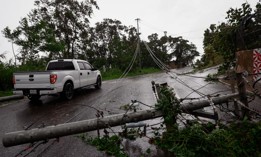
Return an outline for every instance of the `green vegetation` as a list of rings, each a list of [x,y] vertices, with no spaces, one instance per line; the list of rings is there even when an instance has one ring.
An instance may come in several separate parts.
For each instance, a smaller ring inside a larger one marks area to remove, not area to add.
[[[37,60],[30,64],[29,63],[25,65],[17,66],[17,67],[11,64],[9,64],[1,63],[1,60],[0,63],[0,91],[5,94],[2,95],[9,95],[8,92],[6,93],[5,91],[11,91],[13,88],[13,73],[19,71],[39,71],[44,70],[45,63],[41,62],[38,62]]]
[[[102,72],[103,80],[107,80],[116,79],[120,78],[123,73],[121,70],[117,69],[111,69],[105,72]],[[160,72],[160,69],[154,68],[146,68],[139,70],[137,69],[133,71],[131,71],[126,75],[129,76],[136,76],[140,75],[153,73]]]
[[[218,81],[218,76],[217,78],[218,74],[208,74],[206,78],[205,77],[205,81],[212,81],[213,82]]]
[[[108,155],[112,155],[118,157],[127,157],[127,155],[121,147],[121,138],[118,136],[114,135],[110,137],[106,135],[104,137],[98,138],[93,138],[89,137],[86,135],[81,135],[80,137],[85,143],[90,144],[97,147],[97,149],[101,151],[105,151]]]
[[[159,137],[155,139],[155,144],[159,146],[160,148],[168,151],[174,154],[172,156],[183,157],[183,156],[190,157],[206,157],[210,156],[219,157],[236,157],[240,156],[253,157],[257,157],[261,155],[260,147],[261,141],[261,122],[253,123],[248,121],[244,121],[239,123],[234,123],[229,126],[222,126],[218,129],[211,123],[207,124],[203,124],[195,123],[183,129],[178,129],[178,127],[173,124],[172,130],[164,133],[162,138]]]
[[[3,63],[4,54],[0,54],[1,73],[0,78],[0,91],[8,89],[12,89],[12,73],[18,71],[24,71],[43,70],[47,62],[54,59],[59,59],[74,58],[87,60],[98,69],[106,68],[111,69],[103,74],[103,79],[112,79],[119,78],[132,60],[137,48],[137,31],[135,27],[122,24],[119,20],[105,19],[101,22],[97,22],[94,26],[90,26],[89,21],[95,9],[99,9],[95,0],[87,1],[68,0],[66,1],[45,0],[43,1],[35,0],[33,9],[28,13],[26,17],[22,18],[18,25],[15,29],[11,30],[8,26],[2,30],[4,37],[16,45],[20,47],[14,61],[10,60],[8,64]],[[170,62],[172,58],[176,58],[175,63],[179,66],[185,66],[191,63],[195,57],[199,55],[195,45],[182,37],[162,36],[155,33],[149,35],[147,43],[157,58],[166,64]],[[135,76],[141,74],[145,74],[158,71],[157,66],[151,58],[148,58],[149,54],[147,49],[141,40],[140,48],[141,52],[133,63],[133,68],[127,76]],[[140,58],[143,69],[138,70]]]
[[[179,107],[179,103],[172,93],[171,89],[163,88],[160,93],[161,95],[161,99],[157,105],[157,109],[161,110],[164,114],[164,122],[167,127],[167,131],[163,133],[161,137],[159,136],[157,131],[156,137],[152,141],[162,149],[168,151],[174,155],[172,156],[181,157],[185,156],[188,157],[206,157],[210,156],[221,157],[233,156],[231,157],[244,156],[253,156],[257,157],[261,155],[261,150],[259,149],[261,144],[261,122],[256,123],[248,121],[235,122],[227,126],[220,124],[219,123],[219,127],[211,123],[204,124],[197,121],[193,121],[187,124],[185,128],[179,128],[177,123],[175,123],[175,118],[180,112]]]
[[[259,48],[261,47],[261,39],[259,35],[261,30],[259,24],[261,20],[260,16],[261,8],[261,4],[257,2],[256,8],[252,9],[248,3],[243,3],[241,8],[230,8],[227,12],[226,22],[223,22],[219,24],[211,24],[209,28],[205,30],[203,43],[204,47],[204,53],[201,59],[196,61],[195,65],[200,69],[223,63],[223,66],[220,67],[220,69],[224,69],[226,70],[235,65],[235,52],[243,50]]]
[[[13,94],[11,90],[7,90],[9,91],[0,91],[0,97],[5,96],[11,96]]]
[[[156,109],[162,111],[164,120],[164,124],[166,124],[168,128],[169,125],[167,124],[175,124],[176,122],[176,116],[180,113],[181,113],[180,107],[180,103],[176,97],[172,90],[174,89],[162,88],[159,95],[160,99],[156,105]]]
[[[169,155],[177,157],[229,157],[236,157],[240,156],[253,157],[261,157],[261,152],[260,146],[261,144],[261,121],[259,122],[248,121],[247,119],[230,123],[225,125],[202,122],[198,119],[194,120],[188,120],[182,129],[176,121],[177,117],[181,112],[180,107],[180,103],[173,93],[171,88],[162,88],[160,92],[160,100],[156,105],[156,109],[162,111],[164,120],[159,128],[153,128],[155,136],[150,138],[149,142],[156,145],[161,149],[169,152]],[[127,155],[122,148],[121,142],[123,137],[132,140],[139,138],[142,134],[139,129],[131,128],[129,131],[120,133],[121,137],[114,135],[110,137],[106,130],[104,131],[105,135],[102,137],[91,138],[84,134],[80,136],[84,142],[95,146],[100,150],[104,151],[110,155],[119,156],[127,156]],[[146,153],[150,154],[150,149],[148,149]],[[166,131],[164,132],[159,132],[160,129]]]

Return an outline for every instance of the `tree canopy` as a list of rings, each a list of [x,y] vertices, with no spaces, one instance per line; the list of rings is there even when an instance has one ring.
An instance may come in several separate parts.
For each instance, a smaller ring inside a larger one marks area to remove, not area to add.
[[[227,12],[226,22],[224,22],[218,25],[212,23],[209,28],[205,30],[203,43],[204,47],[204,53],[201,60],[203,63],[203,65],[209,65],[218,64],[224,61],[223,67],[228,68],[234,65],[235,59],[235,52],[237,51],[250,49],[261,48],[261,36],[260,38],[261,28],[260,22],[261,16],[261,4],[259,3],[257,4],[255,9],[252,9],[249,4],[243,2],[241,8],[230,8]]]
[[[117,68],[122,70],[127,67],[135,51],[137,45],[138,37],[136,28],[122,24],[119,20],[107,19],[96,23],[92,28],[89,24],[89,20],[93,13],[93,9],[99,9],[98,5],[95,0],[77,1],[79,0],[69,0],[65,1],[59,0],[35,0],[35,8],[31,10],[27,17],[24,17],[20,22],[18,27],[12,30],[7,26],[2,32],[5,37],[20,47],[18,58],[21,63],[24,64],[44,63],[42,60],[48,61],[52,59],[65,58],[74,58],[87,59],[92,63],[99,68],[103,66]],[[186,40],[181,37],[161,36],[155,33],[148,36],[148,44],[157,57],[162,61],[167,63],[174,59],[177,64],[181,66],[184,66],[192,63],[194,57],[200,55],[196,50],[195,45]],[[157,65],[150,58],[145,46],[141,43],[140,47],[141,53],[142,67],[153,67]],[[134,63],[138,66],[138,61]]]
[[[93,7],[98,8],[97,3],[93,0],[87,0],[82,2],[75,0],[68,0],[64,1],[60,0],[35,0],[35,8],[29,13],[28,17],[23,18],[20,22],[20,25],[16,29],[12,30],[7,26],[3,31],[4,36],[12,41],[17,45],[21,46],[20,55],[20,59],[23,65],[27,61],[31,62],[38,58],[39,58],[39,52],[45,53],[48,59],[61,58],[71,58],[78,57],[78,55],[82,53],[81,50],[82,45],[86,43],[86,39],[90,37],[89,34],[89,19],[93,12]]]

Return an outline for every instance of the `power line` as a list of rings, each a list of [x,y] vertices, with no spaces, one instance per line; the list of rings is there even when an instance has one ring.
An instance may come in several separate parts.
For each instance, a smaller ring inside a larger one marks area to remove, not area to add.
[[[174,33],[170,32],[169,34],[175,36],[184,36],[184,34],[190,34],[188,33],[199,32],[203,30],[201,29],[196,29],[194,30],[188,31],[179,33],[179,34]],[[155,28],[157,27],[151,25],[151,24],[144,23],[144,20],[143,20],[139,23],[143,24],[143,25],[148,27],[157,31],[163,32],[165,35],[164,31],[165,33],[165,31],[159,28]]]
[[[153,60],[158,66],[161,70],[165,71],[170,77],[174,79],[181,84],[185,86],[193,91],[203,97],[204,97],[208,96],[206,95],[201,92],[198,92],[200,91],[194,89],[187,84],[182,80],[179,78],[178,77],[176,73],[170,71],[170,69],[161,61],[160,61],[149,47],[145,41],[144,43]]]

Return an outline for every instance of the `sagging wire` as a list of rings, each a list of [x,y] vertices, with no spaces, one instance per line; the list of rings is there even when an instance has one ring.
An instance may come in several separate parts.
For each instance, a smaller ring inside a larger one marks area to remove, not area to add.
[[[217,91],[208,95],[210,97],[218,97],[221,95],[218,93],[222,93],[230,91],[231,90],[219,90],[221,91]],[[203,98],[201,97],[194,97],[190,98],[192,97],[189,98],[187,97],[192,93],[195,93],[193,92],[192,92],[190,93],[189,94],[189,95],[188,95],[184,98],[180,98],[180,100],[181,102],[185,100],[199,100]],[[197,90],[199,90],[198,88]]]
[[[52,141],[53,142],[49,144],[51,145],[49,145],[41,152],[36,156],[40,156],[45,152],[51,148],[51,146],[58,142],[59,142],[59,138],[56,139]]]
[[[204,97],[208,96],[192,88],[184,82],[184,81],[179,78],[178,77],[176,73],[170,72],[170,70],[165,64],[160,61],[149,47],[145,41],[144,43],[145,45],[152,58],[156,64],[157,64],[159,68],[167,73],[170,77],[174,79],[178,82],[187,87],[196,93],[203,97]]]
[[[126,68],[124,72],[116,82],[120,81],[121,79],[125,77],[132,68],[137,57],[138,51],[138,45],[137,48],[131,61],[127,68]],[[30,146],[23,150],[19,152],[16,156],[18,156],[22,154],[22,153],[26,151],[30,148],[34,147],[32,151],[31,151],[24,156],[26,156],[30,154],[37,148],[41,145],[47,143],[45,142],[42,142],[38,143],[34,143],[30,145]],[[84,105],[84,106],[95,109],[97,111],[96,116],[97,117],[101,117],[99,116],[103,117],[103,111],[101,111],[97,109],[94,107],[93,106],[95,105],[90,106],[88,105]],[[84,112],[86,111],[84,110],[82,110],[82,111],[78,113],[78,114],[66,121],[66,123],[70,122],[72,120],[76,117],[83,113]],[[115,89],[111,90],[108,93],[112,91],[115,90]],[[106,95],[107,93],[103,94]],[[52,145],[55,143],[51,144]]]
[[[120,81],[121,79],[125,77],[132,68],[134,64],[137,57],[137,56],[139,49],[139,44],[138,44],[132,59],[130,63],[118,80],[116,82]],[[16,156],[18,156],[22,154],[24,152],[32,148],[33,147],[34,147],[32,151],[31,151],[24,156],[26,156],[30,154],[37,148],[41,145],[46,143],[46,141],[42,142],[41,142],[37,144],[38,143],[33,143],[25,149],[19,152]],[[98,117],[103,117],[103,112],[93,107],[88,105],[84,105],[87,107],[89,107],[95,109],[97,111],[96,116],[96,117],[100,118]],[[78,113],[78,114],[66,121],[66,123],[70,122],[73,119],[84,112],[84,110],[82,110],[82,111]],[[47,148],[54,144],[54,141],[52,144],[47,147]],[[147,104],[145,104],[141,102],[140,102],[141,104],[145,105]],[[127,110],[125,114],[129,111]],[[108,91],[111,92],[112,90]],[[107,94],[106,92],[104,95]],[[112,89],[114,90],[116,89]],[[148,104],[147,106],[149,106]],[[132,104],[133,106],[133,103]]]
[[[27,147],[19,152],[19,153],[15,155],[17,157],[21,155],[25,152],[31,149],[33,149],[24,156],[27,156],[33,152],[41,145],[43,145],[47,143],[47,141],[43,141],[41,142],[36,142],[32,143]],[[103,111],[100,110],[92,106],[81,104],[79,104],[90,108],[91,108],[97,111],[96,116],[99,114],[102,118],[103,116]],[[85,113],[85,110],[81,110],[80,112],[65,122],[66,123],[67,123],[71,121],[76,117],[83,113],[84,111]],[[50,145],[52,145],[57,141],[59,140],[53,140],[55,141],[51,144]],[[25,129],[28,130],[28,128],[32,126],[31,124],[30,126]],[[39,121],[39,120],[40,119],[36,120]],[[48,147],[46,148],[50,147],[49,145]]]
[[[203,99],[203,97],[207,97],[207,95],[194,89],[185,83],[184,81],[177,77],[176,80],[178,82],[190,89],[194,92],[201,96]],[[174,78],[173,76],[172,78]]]
[[[260,80],[261,82],[261,78],[257,79],[253,84],[252,87],[254,90],[255,95],[256,95],[260,98],[261,98],[261,94],[259,90],[259,89],[256,88],[256,84],[257,85]]]
[[[116,87],[118,81],[120,81],[125,77],[126,77],[129,72],[132,68],[135,62],[140,48],[139,47],[139,43],[137,43],[137,46],[134,54],[130,63],[125,70],[121,76],[117,79],[115,84],[110,88],[109,92],[105,93],[100,97],[102,97],[121,87],[122,87],[122,86],[115,88],[115,85]],[[93,106],[96,104],[92,105]]]
[[[134,100],[132,101],[137,102],[141,104],[142,105],[146,106],[150,108],[156,108],[154,106],[150,105],[148,105],[142,102],[137,100]]]
[[[237,103],[238,104],[243,107],[249,110],[250,111],[251,111],[261,116],[261,113],[260,113],[257,111],[248,107],[245,105],[240,101],[236,101]]]
[[[212,98],[211,97],[207,98],[209,99],[210,106],[211,106],[213,110],[215,115],[217,115],[218,119],[217,117],[217,120],[215,120],[216,124],[216,128],[219,128],[220,112],[220,110],[216,107],[215,106],[215,105]]]
[[[137,42],[137,46],[134,54],[130,63],[119,78],[117,79],[115,84],[110,88],[108,92],[104,93],[101,97],[102,98],[109,93],[110,93],[115,90],[120,88],[121,87],[123,86],[119,86],[115,88],[116,85],[118,85],[117,83],[123,79],[129,72],[132,68],[134,64],[137,57],[139,48],[138,47],[139,44]],[[87,107],[91,107],[97,105],[97,103],[96,103],[90,106],[88,104]],[[80,114],[85,112],[85,110],[83,110],[78,114],[76,115],[78,116]],[[99,109],[94,108],[97,110]]]
[[[144,42],[144,44],[148,51],[154,61],[159,67],[161,69],[166,72],[169,72],[170,71],[168,67],[161,61],[160,62],[160,58],[159,60],[150,48],[146,42]]]
[[[253,97],[249,100],[249,103],[253,101],[255,98],[255,96],[259,96],[257,97],[261,98],[261,96],[258,89],[255,88],[255,86],[257,83],[257,82],[261,80],[261,78],[255,81],[251,87],[249,80],[248,82],[247,78],[249,75],[247,71],[244,71],[242,74],[243,81],[246,82],[247,85],[251,88],[253,93],[255,94],[251,96]],[[257,76],[259,73],[256,73]],[[251,75],[253,75],[252,73]]]
[[[32,149],[32,150],[23,156],[24,157],[28,156],[29,155],[37,149],[40,145],[45,144],[49,141],[43,141],[39,143]]]
[[[161,70],[165,71],[170,77],[174,79],[178,82],[192,90],[194,92],[200,95],[202,98],[208,96],[194,89],[188,85],[182,80],[179,78],[178,77],[176,73],[172,73],[168,67],[158,59],[151,49],[149,47],[145,41],[144,43],[150,55],[154,61],[158,66]],[[196,119],[200,121],[201,120],[197,117],[193,116],[189,114],[188,114],[192,119]]]
[[[191,92],[183,98],[179,100],[181,101],[181,102],[187,98],[189,96],[195,92],[193,91]],[[195,90],[199,90],[204,88],[210,84],[211,83],[208,83],[203,86]]]
[[[192,75],[186,74],[179,74],[177,75],[190,77],[196,78],[200,78],[207,79],[207,77],[199,76]]]
[[[221,94],[218,93],[222,93],[232,91],[229,89],[225,90],[223,90],[217,91],[213,93],[209,94],[209,96],[213,97],[217,97]]]
[[[131,61],[127,68],[125,69],[124,73],[120,76],[119,80],[125,77],[129,72],[132,68],[137,57],[137,55],[140,49],[139,47],[139,43],[137,43],[137,46],[135,52]]]
[[[240,117],[235,115],[237,115],[235,112],[235,110],[229,109],[227,105],[227,107],[222,106],[224,105],[223,104],[217,105],[216,104],[217,109],[218,107],[221,112],[222,110],[222,113],[225,113],[229,115],[232,115],[234,119],[236,117],[238,119],[240,119]],[[238,110],[240,112],[243,110]]]
[[[45,141],[33,142],[31,143],[25,148],[15,155],[15,157],[17,157],[21,155],[25,152],[26,152],[31,149],[31,151],[29,151],[26,155],[25,153],[24,157],[27,156],[36,150],[36,148],[37,148],[41,145],[45,144],[49,141],[47,140],[43,140]],[[44,117],[41,117],[39,118],[33,123],[24,129],[27,130],[30,128],[30,127]],[[41,123],[40,126],[36,127],[39,128],[44,128],[45,126],[45,124],[43,123]]]
[[[29,155],[34,152],[35,152],[36,149],[40,146],[48,143],[49,140],[43,140],[45,141],[31,143],[30,145],[21,151],[17,154],[14,156],[17,157],[21,155],[23,155],[24,152],[28,151],[30,151],[23,156],[24,157],[25,157]],[[49,149],[49,147],[53,145],[55,142],[59,142],[59,138],[56,139],[47,147],[41,152],[36,156],[38,156],[44,152],[48,149]]]
[[[15,155],[15,157],[17,157],[21,155],[25,152],[29,150],[35,146],[35,143],[31,143],[30,145],[25,148]]]

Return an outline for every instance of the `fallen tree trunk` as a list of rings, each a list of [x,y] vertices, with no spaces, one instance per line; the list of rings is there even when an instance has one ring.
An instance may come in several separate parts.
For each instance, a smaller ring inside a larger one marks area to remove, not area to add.
[[[4,146],[8,147],[28,143],[55,138],[76,134],[82,133],[95,130],[100,129],[122,125],[126,123],[135,122],[156,118],[161,117],[162,113],[154,109],[150,109],[152,110],[147,110],[125,114],[121,114],[110,116],[103,118],[98,118],[69,123],[61,124],[54,126],[50,126],[43,128],[38,128],[30,130],[26,130],[8,133],[5,134],[2,141]],[[186,113],[202,108],[209,106],[209,100],[201,100],[193,102],[181,104],[181,110]],[[219,104],[224,103],[231,99],[238,97],[237,93],[234,94],[226,95],[225,96],[213,98],[212,100],[214,104]]]

